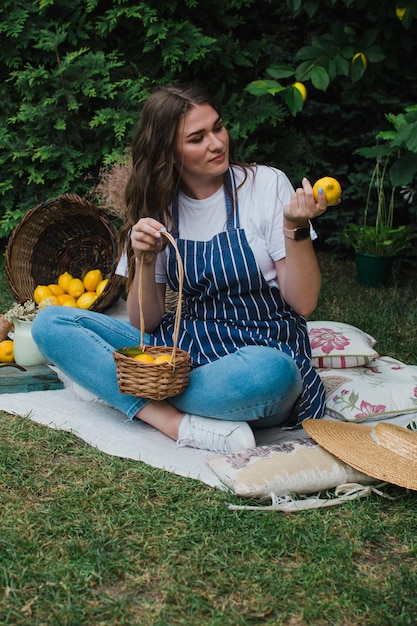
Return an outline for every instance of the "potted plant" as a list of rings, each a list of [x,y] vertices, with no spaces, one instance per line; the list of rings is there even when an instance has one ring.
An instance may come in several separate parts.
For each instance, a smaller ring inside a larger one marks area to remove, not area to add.
[[[23,367],[44,364],[45,359],[38,349],[31,332],[32,324],[40,308],[34,301],[29,300],[23,303],[16,303],[4,314],[4,318],[13,326],[14,356],[15,363]],[[45,307],[49,304],[45,302]]]
[[[401,252],[410,248],[416,235],[404,225],[394,226],[394,199],[396,187],[392,186],[387,200],[386,177],[390,156],[376,157],[376,162],[372,174],[367,195],[362,223],[350,223],[343,229],[343,238],[355,251],[356,266],[359,282],[366,286],[378,286],[386,283],[390,275],[394,258]],[[370,210],[374,200],[376,200],[376,210],[375,217],[371,219]]]

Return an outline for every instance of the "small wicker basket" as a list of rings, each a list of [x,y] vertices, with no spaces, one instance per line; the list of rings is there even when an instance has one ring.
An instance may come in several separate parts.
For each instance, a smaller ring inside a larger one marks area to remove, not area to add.
[[[182,261],[175,240],[169,232],[160,231],[171,243],[176,251],[179,277],[179,292],[177,301],[172,348],[161,346],[148,346],[144,344],[144,322],[142,301],[143,297],[141,288],[142,282],[143,256],[139,268],[139,286],[138,293],[141,331],[141,342],[140,349],[146,354],[156,357],[170,353],[170,360],[162,363],[142,362],[115,350],[113,354],[116,365],[117,378],[120,392],[153,400],[163,400],[181,393],[187,386],[191,367],[191,358],[189,353],[177,348],[180,321],[182,306],[182,292],[184,271]]]
[[[36,286],[56,282],[60,274],[66,271],[80,279],[88,269],[100,269],[109,280],[105,289],[90,308],[96,311],[103,311],[117,301],[125,287],[125,278],[114,274],[118,253],[118,238],[116,228],[104,212],[85,199],[73,194],[64,194],[36,206],[27,212],[9,237],[5,255],[5,270],[9,286],[16,300],[21,303],[33,298],[33,293]]]

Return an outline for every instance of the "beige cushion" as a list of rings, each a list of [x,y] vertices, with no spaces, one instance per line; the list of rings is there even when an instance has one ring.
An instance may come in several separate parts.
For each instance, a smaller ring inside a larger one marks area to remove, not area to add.
[[[309,321],[307,324],[312,353],[312,366],[316,368],[328,367],[338,369],[355,367],[364,365],[380,355],[373,348],[376,341],[371,335],[351,325],[342,322],[324,321]]]
[[[355,470],[335,457],[309,438],[304,438],[268,446],[261,446],[233,454],[209,458],[207,462],[220,479],[224,485],[237,495],[246,497],[267,498],[272,494],[279,496],[293,493],[298,494],[314,493],[333,488],[344,483],[354,483],[371,484],[375,480]]]

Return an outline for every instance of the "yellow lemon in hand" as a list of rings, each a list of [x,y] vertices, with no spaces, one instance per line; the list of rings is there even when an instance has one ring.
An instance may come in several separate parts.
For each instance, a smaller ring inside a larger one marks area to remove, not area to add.
[[[342,190],[339,182],[335,178],[329,177],[324,177],[316,181],[316,182],[313,186],[313,195],[317,203],[319,195],[318,191],[321,187],[325,194],[327,201],[328,206],[333,206],[337,204],[341,196]]]
[[[14,341],[7,339],[0,342],[0,362],[5,363],[14,362]]]
[[[156,360],[149,354],[143,353],[144,354],[140,354],[133,357],[136,360],[145,363],[152,363]]]

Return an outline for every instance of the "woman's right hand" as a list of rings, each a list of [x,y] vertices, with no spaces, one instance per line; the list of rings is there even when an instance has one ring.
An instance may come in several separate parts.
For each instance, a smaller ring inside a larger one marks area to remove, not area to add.
[[[141,275],[143,296],[142,301],[145,332],[153,332],[160,322],[164,312],[165,300],[165,284],[155,284],[155,264],[156,255],[162,250],[163,238],[160,231],[165,229],[164,225],[152,218],[141,218],[132,228],[130,237],[133,250],[136,258],[135,269],[135,274],[132,279],[127,299],[127,308],[130,321],[135,327],[140,328],[140,316],[138,300],[138,279],[135,275],[140,266],[139,260],[143,257],[143,270]]]
[[[144,261],[149,262],[161,251],[163,243],[163,238],[160,231],[162,230],[166,230],[164,225],[152,218],[141,218],[132,228],[130,237],[133,251],[137,259],[140,259],[143,254],[144,256]]]

